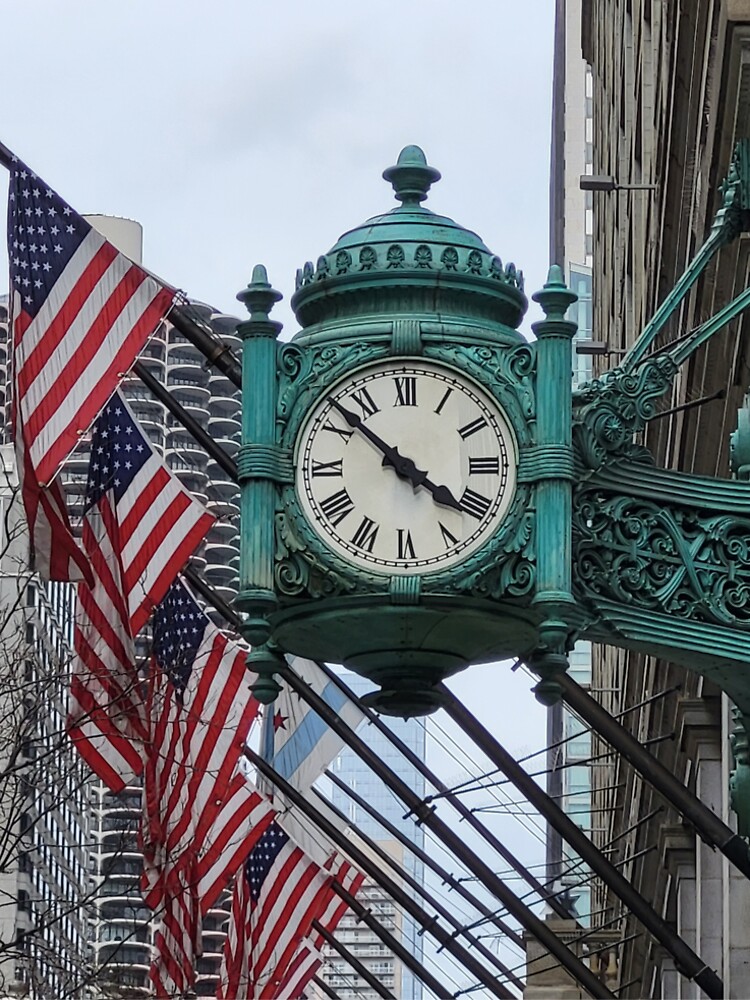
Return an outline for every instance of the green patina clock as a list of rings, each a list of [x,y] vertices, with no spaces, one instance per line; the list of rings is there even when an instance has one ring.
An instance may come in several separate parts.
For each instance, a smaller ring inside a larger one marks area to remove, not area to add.
[[[720,249],[750,230],[750,140],[739,141],[719,192],[720,204],[706,241],[617,367],[571,393],[571,343],[576,326],[564,318],[574,298],[554,265],[536,299],[544,313],[531,344],[517,331],[527,306],[521,273],[495,256],[477,235],[422,205],[439,175],[417,147],[407,147],[383,176],[393,184],[399,205],[344,234],[329,251],[300,269],[292,304],[301,330],[286,344],[268,313],[278,298],[260,265],[240,297],[251,317],[237,329],[243,340],[243,442],[238,456],[242,526],[239,608],[244,611],[258,698],[272,701],[279,688],[273,676],[285,651],[346,664],[380,686],[369,701],[381,711],[402,715],[422,714],[441,704],[438,681],[471,663],[518,656],[541,676],[535,692],[547,704],[557,699],[570,648],[578,636],[661,657],[698,671],[725,690],[738,713],[732,798],[750,831],[750,534],[746,412],[733,441],[737,481],[661,469],[637,439],[683,364],[716,333],[750,309],[750,289],[744,288],[702,325],[657,346],[660,337]]]
[[[372,678],[382,689],[370,700],[382,711],[402,714],[429,711],[441,702],[435,684],[468,664],[548,648],[562,670],[571,627],[559,609],[571,603],[568,548],[557,541],[549,557],[537,558],[539,509],[551,533],[569,508],[572,471],[570,431],[570,343],[574,328],[563,315],[573,298],[556,272],[540,299],[549,319],[537,326],[538,344],[531,346],[517,330],[527,306],[521,273],[492,253],[478,236],[422,205],[437,174],[417,147],[407,147],[384,175],[393,185],[399,205],[343,235],[328,253],[300,269],[292,304],[302,330],[288,343],[277,343],[279,328],[267,315],[277,297],[260,267],[242,297],[252,314],[241,327],[245,378],[244,443],[238,460],[243,492],[243,548],[239,607],[246,612],[260,696],[272,697],[277,687],[271,677],[279,650],[342,663]],[[540,364],[553,388],[538,405],[534,384]]]

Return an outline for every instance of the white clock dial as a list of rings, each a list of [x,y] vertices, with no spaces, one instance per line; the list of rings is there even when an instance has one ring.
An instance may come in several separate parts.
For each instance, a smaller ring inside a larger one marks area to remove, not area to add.
[[[301,431],[296,457],[296,487],[303,510],[318,536],[344,559],[359,566],[388,574],[434,572],[468,557],[493,532],[509,508],[516,486],[517,452],[514,436],[500,406],[470,379],[440,365],[416,359],[398,359],[371,366],[337,384],[315,406]]]

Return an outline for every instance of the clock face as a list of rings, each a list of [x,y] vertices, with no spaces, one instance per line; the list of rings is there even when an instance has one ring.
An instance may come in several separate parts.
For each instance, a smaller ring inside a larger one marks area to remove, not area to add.
[[[440,365],[416,359],[397,359],[370,366],[338,383],[318,402],[301,430],[296,458],[296,486],[301,505],[313,529],[327,545],[350,563],[389,575],[437,571],[462,560],[479,547],[497,527],[510,506],[516,483],[517,454],[514,436],[500,407],[472,380]]]

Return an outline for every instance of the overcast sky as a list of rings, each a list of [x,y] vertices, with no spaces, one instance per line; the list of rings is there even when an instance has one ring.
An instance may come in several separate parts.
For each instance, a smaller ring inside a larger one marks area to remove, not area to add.
[[[541,287],[548,267],[548,207],[553,1],[455,0],[331,0],[317,4],[295,0],[128,0],[124,3],[42,0],[26,3],[2,3],[3,57],[0,61],[1,139],[80,212],[120,215],[140,220],[145,233],[144,264],[191,295],[230,313],[240,309],[234,294],[249,281],[253,264],[266,263],[271,281],[285,296],[276,313],[291,334],[295,326],[288,306],[296,268],[329,249],[342,232],[396,204],[381,174],[407,143],[419,144],[444,177],[431,193],[427,206],[478,232],[494,253],[524,269],[528,294]],[[469,670],[453,686],[518,753],[543,745],[543,715],[530,692],[531,680],[502,666]],[[0,292],[7,291],[7,257],[0,251]]]

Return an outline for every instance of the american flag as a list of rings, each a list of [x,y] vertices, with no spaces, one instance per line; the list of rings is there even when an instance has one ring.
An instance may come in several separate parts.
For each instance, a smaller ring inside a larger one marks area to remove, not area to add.
[[[286,834],[277,823],[273,823],[258,841],[236,881],[227,940],[225,945],[220,986],[217,991],[217,1000],[292,1000],[301,996],[321,962],[320,941],[312,928],[312,921],[317,919],[332,932],[345,909],[332,888],[334,878],[354,893],[362,883],[363,877],[340,854],[333,855],[325,869],[317,866]]]
[[[154,989],[154,995],[161,1000],[174,1000],[185,995],[194,981],[194,963],[201,953],[201,935],[200,902],[197,895],[195,878],[188,872],[175,873],[170,895],[165,899],[155,938],[155,959],[151,967],[150,976]]]
[[[289,966],[276,994],[278,1000],[286,1000],[304,996],[307,985],[323,963],[324,958],[323,949],[325,943],[322,934],[313,927],[309,936],[299,949]],[[365,879],[364,875],[338,857],[338,864],[331,864],[334,875],[334,881],[353,895],[357,894]],[[318,918],[320,923],[329,933],[333,933],[349,907],[335,892],[331,892],[329,901],[322,915]]]
[[[174,898],[181,893],[187,877],[202,913],[206,913],[273,819],[273,805],[256,791],[244,771],[242,753],[259,705],[250,693],[251,676],[246,669],[247,649],[223,635],[209,620],[183,583],[176,580],[154,616],[154,639],[149,692],[149,711],[153,729],[144,778],[146,809],[142,830],[145,868],[142,886],[146,903],[153,908],[162,907],[168,916],[182,905]],[[174,979],[175,962],[181,966],[186,982],[192,982],[188,952],[181,942],[198,938],[196,928],[183,924],[184,940],[169,932],[162,935],[151,974],[157,988]]]
[[[176,294],[120,253],[22,162],[14,157],[10,175],[8,224],[14,364],[14,391],[18,424],[36,484],[47,487],[94,420],[170,307]]]
[[[143,768],[143,749],[149,734],[132,641],[215,518],[194,500],[156,454],[125,401],[116,393],[105,407],[93,429],[83,525],[83,546],[94,575],[94,585],[78,584],[78,612],[74,633],[74,660],[68,723],[69,733],[91,768],[115,791],[123,789]]]

